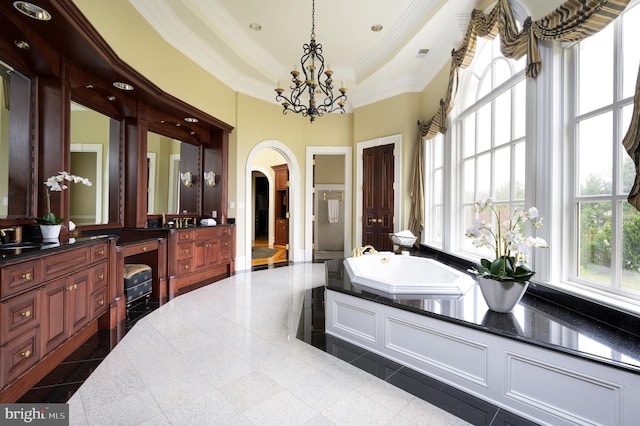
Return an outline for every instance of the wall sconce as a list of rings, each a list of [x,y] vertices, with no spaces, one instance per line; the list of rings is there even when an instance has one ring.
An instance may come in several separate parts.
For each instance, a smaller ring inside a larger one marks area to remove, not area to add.
[[[181,180],[185,187],[191,187],[193,184],[193,176],[191,172],[186,172],[182,173],[181,171],[180,176]]]
[[[204,178],[205,183],[210,187],[214,187],[216,183],[215,182],[216,173],[212,171],[207,171],[209,172],[204,172],[203,176]]]

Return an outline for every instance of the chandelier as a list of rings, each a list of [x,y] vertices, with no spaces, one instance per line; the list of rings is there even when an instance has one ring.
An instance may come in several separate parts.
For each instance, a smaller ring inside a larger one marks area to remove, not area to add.
[[[283,105],[283,115],[290,111],[301,114],[305,117],[309,116],[311,122],[324,113],[338,111],[345,113],[344,107],[347,99],[346,93],[348,89],[344,87],[344,81],[339,89],[340,95],[335,98],[333,91],[334,87],[332,77],[333,71],[325,68],[324,57],[322,51],[322,45],[315,41],[315,0],[312,0],[312,26],[310,43],[302,45],[304,52],[300,60],[303,75],[301,77],[296,65],[291,72],[292,78],[290,87],[291,93],[288,98],[281,87],[274,89],[277,93],[276,101]],[[324,96],[323,100],[317,99],[315,95]],[[308,96],[308,105],[303,103]],[[324,82],[320,80],[324,76]]]

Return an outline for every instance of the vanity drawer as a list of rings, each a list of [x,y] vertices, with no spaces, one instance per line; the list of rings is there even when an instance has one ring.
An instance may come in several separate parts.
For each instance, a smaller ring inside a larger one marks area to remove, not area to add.
[[[223,226],[225,227],[220,228],[220,236],[223,237],[229,237],[231,234],[231,227],[227,226]]]
[[[221,238],[219,241],[219,262],[222,263],[228,263],[230,259],[231,255],[231,245],[230,238]]]
[[[177,232],[177,236],[178,242],[189,241],[189,242],[193,241],[194,236],[192,230],[187,230],[189,231],[179,231]]]
[[[175,247],[177,247],[176,254],[176,259],[181,260],[186,259],[190,259],[193,255],[193,243],[190,242],[188,243],[179,244]]]
[[[5,344],[27,330],[34,328],[39,325],[39,311],[41,296],[40,290],[34,290],[10,299],[0,304],[0,315],[2,319],[0,326],[0,346]]]
[[[31,260],[4,267],[0,271],[0,279],[1,285],[0,290],[2,299],[24,290],[28,289],[40,283],[42,270],[42,264],[40,260]]]
[[[97,244],[91,247],[91,262],[93,263],[98,262],[102,260],[106,260],[107,258],[107,244],[105,243],[100,243],[102,244]]]
[[[190,273],[192,270],[192,260],[190,259],[182,259],[184,260],[179,260],[177,263],[177,268],[176,275],[180,275]]]
[[[106,287],[107,283],[107,271],[106,273],[107,268],[106,263],[102,263],[97,265],[93,267],[93,276],[91,292],[97,291],[96,290],[101,287]]]
[[[107,309],[107,294],[107,289],[106,284],[104,286],[95,290],[91,295],[91,318],[92,320],[98,317],[104,313]]]
[[[2,387],[15,379],[30,368],[37,363],[40,358],[39,347],[39,326],[24,333],[0,348],[1,370]]]
[[[86,268],[91,262],[91,254],[95,247],[85,247],[81,248],[59,252],[54,255],[50,255],[43,258],[43,270],[44,274],[48,280]],[[102,249],[106,252],[106,246]]]
[[[214,238],[218,236],[218,232],[217,228],[200,228],[195,230],[195,239],[198,240],[205,240]]]

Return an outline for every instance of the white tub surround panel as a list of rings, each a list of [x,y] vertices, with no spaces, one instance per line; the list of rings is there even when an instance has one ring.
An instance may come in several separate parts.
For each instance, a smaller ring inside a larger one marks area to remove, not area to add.
[[[629,371],[486,332],[432,317],[418,314],[344,293],[326,289],[326,329],[327,333],[395,361],[538,423],[553,425],[595,424],[608,425],[633,425],[640,417],[640,406],[636,397],[640,394],[640,376]]]

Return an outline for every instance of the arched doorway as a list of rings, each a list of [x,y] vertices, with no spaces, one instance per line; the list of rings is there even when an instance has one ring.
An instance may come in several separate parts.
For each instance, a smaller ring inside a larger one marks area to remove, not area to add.
[[[297,160],[292,151],[280,141],[271,140],[261,142],[252,149],[248,156],[246,165],[245,216],[245,269],[252,269],[252,245],[254,233],[254,217],[255,213],[253,197],[255,193],[253,174],[256,170],[261,171],[265,174],[266,166],[255,165],[255,160],[260,157],[265,150],[281,156],[288,169],[287,206],[289,214],[288,221],[289,225],[287,230],[288,236],[288,260],[293,262],[304,261],[304,252],[300,236],[302,232],[302,214],[300,190],[300,168]],[[269,240],[272,239],[272,228],[270,220]]]

